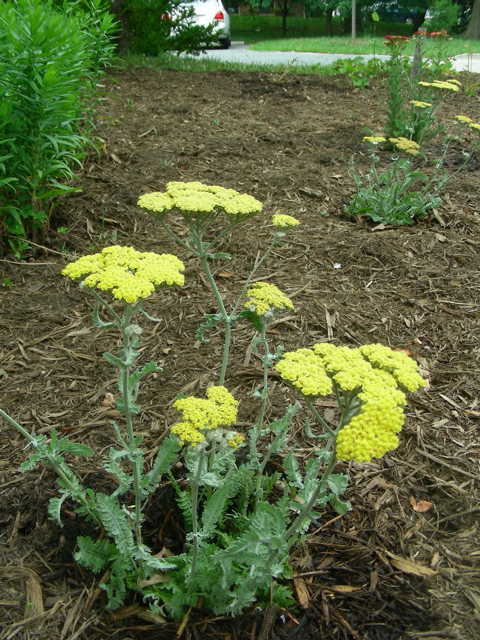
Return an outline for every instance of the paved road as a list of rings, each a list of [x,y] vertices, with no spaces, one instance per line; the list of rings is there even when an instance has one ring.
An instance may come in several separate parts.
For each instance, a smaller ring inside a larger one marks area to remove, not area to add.
[[[255,51],[251,50],[242,42],[233,42],[229,50],[211,49],[202,54],[198,58],[214,59],[226,62],[261,65],[302,65],[306,66],[319,65],[325,66],[343,58],[363,58],[367,60],[373,58],[373,55],[335,54],[308,53],[298,52]],[[480,54],[462,54],[454,58],[453,63],[455,70],[460,71],[466,70],[480,73]],[[388,59],[387,55],[378,55],[377,58]]]

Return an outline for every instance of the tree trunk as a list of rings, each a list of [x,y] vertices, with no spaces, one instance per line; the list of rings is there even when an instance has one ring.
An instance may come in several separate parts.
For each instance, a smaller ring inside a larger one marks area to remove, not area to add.
[[[480,0],[474,0],[471,16],[466,30],[464,35],[468,38],[473,39],[480,39]]]
[[[333,9],[327,9],[325,13],[325,20],[326,32],[329,37],[333,36]]]
[[[128,49],[129,41],[129,28],[127,12],[125,11],[126,0],[113,0],[112,3],[111,11],[120,24],[120,28],[116,38],[119,52],[124,53]]]
[[[287,25],[288,5],[288,0],[283,0],[282,11],[282,32],[283,36],[285,36],[287,32]]]

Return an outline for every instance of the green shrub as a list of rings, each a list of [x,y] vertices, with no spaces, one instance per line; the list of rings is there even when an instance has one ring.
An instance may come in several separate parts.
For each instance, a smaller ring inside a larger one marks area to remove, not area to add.
[[[126,7],[129,29],[129,44],[131,52],[155,56],[166,51],[196,53],[218,40],[214,35],[214,26],[204,27],[196,25],[188,26],[188,19],[193,15],[194,11],[192,7],[187,5],[181,0],[159,0],[154,3],[150,0],[127,0]]]
[[[67,181],[73,177],[73,168],[81,165],[87,138],[81,134],[82,110],[81,99],[92,85],[92,68],[100,64],[98,49],[91,49],[95,35],[87,33],[86,20],[74,14],[66,15],[42,0],[18,0],[0,3],[0,250],[8,248],[18,255],[26,248],[25,240],[36,236],[46,229],[54,198],[75,190]]]
[[[351,174],[357,187],[357,191],[352,200],[346,208],[347,212],[354,216],[366,216],[375,222],[396,226],[413,224],[417,220],[426,216],[431,209],[440,205],[442,201],[438,194],[446,182],[446,177],[438,175],[431,177],[414,168],[408,159],[398,158],[383,170],[378,170],[375,164],[379,159],[374,157],[374,165],[364,176],[352,170]]]
[[[451,0],[436,0],[430,9],[431,13],[431,17],[425,21],[424,25],[429,31],[434,32],[443,30],[450,31],[458,24],[460,7]]]

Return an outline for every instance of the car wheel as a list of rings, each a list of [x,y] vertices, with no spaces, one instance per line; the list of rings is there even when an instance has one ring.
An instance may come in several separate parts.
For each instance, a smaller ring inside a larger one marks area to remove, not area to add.
[[[220,40],[220,45],[221,49],[229,49],[231,44],[231,42],[230,38],[228,38]]]

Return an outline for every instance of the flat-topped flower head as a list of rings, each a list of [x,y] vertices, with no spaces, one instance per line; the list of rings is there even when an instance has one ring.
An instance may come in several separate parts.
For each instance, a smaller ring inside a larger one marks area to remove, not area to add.
[[[436,80],[431,82],[423,81],[418,82],[422,86],[431,87],[433,88],[444,89],[456,92],[460,91],[460,84],[456,82]]]
[[[471,124],[469,123],[475,122],[470,117],[463,115],[456,115],[455,118],[456,120],[461,122]]]
[[[158,286],[184,285],[184,263],[175,256],[170,254],[158,254],[151,252],[140,252],[131,247],[114,245],[104,249],[99,253],[84,256],[69,264],[62,270],[62,274],[72,279],[86,276],[82,282],[85,286],[111,292],[116,299],[135,304],[139,300],[150,296]]]
[[[255,312],[259,316],[263,316],[269,312],[282,311],[289,309],[294,309],[293,302],[275,285],[264,282],[257,282],[247,290],[246,295],[248,299],[244,304],[244,307]]]
[[[277,227],[281,228],[285,228],[297,226],[297,225],[301,224],[299,220],[292,216],[284,214],[274,214],[272,217],[272,224]]]
[[[319,343],[308,349],[304,348],[285,353],[275,367],[280,376],[306,397],[329,395],[334,392],[356,398],[358,406],[347,424],[342,427],[336,438],[337,458],[364,462],[379,457],[396,448],[399,442],[397,435],[404,423],[404,409],[407,391],[415,391],[426,385],[426,381],[420,376],[416,362],[404,353],[379,344],[366,345],[359,348],[342,347],[327,343]]]
[[[250,195],[240,193],[235,190],[213,185],[207,185],[197,181],[184,182],[172,181],[167,184],[166,192],[157,192],[144,194],[138,200],[137,204],[144,209],[163,214],[170,210],[175,209],[186,217],[197,216],[203,217],[219,213],[223,213],[237,220],[252,216],[262,211],[262,203]]]
[[[364,136],[362,140],[371,144],[377,145],[386,142],[386,138],[382,136]]]
[[[408,139],[404,137],[391,137],[393,138],[388,138],[389,142],[394,145],[397,149],[401,150],[411,155],[418,155],[420,152],[420,145],[414,141]]]
[[[207,389],[207,398],[188,397],[179,399],[174,402],[174,406],[182,415],[182,420],[171,427],[171,432],[178,436],[182,443],[194,446],[207,439],[206,434],[221,427],[230,426],[236,423],[237,417],[238,403],[230,392],[223,386],[214,386]]]
[[[480,123],[472,122],[468,124],[469,127],[478,130],[480,130]]]
[[[425,109],[431,107],[432,107],[432,103],[427,102],[418,100],[410,100],[410,104],[418,108]]]

